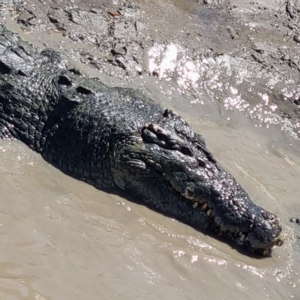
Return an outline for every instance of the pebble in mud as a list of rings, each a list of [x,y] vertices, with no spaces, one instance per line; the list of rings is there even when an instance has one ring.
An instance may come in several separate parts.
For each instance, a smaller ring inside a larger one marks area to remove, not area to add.
[[[294,41],[298,43],[300,43],[300,35],[295,35],[294,37]]]
[[[291,217],[290,222],[295,223],[299,225],[300,225],[300,218],[292,218]],[[297,233],[296,237],[299,241],[300,239],[300,235],[298,234]]]
[[[292,218],[289,220],[293,223],[297,223],[296,224],[300,225],[300,218]],[[300,234],[297,234],[296,236],[299,241],[300,239]]]
[[[292,218],[291,217],[290,222],[295,223],[299,225],[300,225],[300,219],[298,218]]]

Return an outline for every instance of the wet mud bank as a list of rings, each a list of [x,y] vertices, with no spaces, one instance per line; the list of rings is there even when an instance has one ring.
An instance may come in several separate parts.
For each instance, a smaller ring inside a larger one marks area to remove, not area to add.
[[[43,46],[66,52],[71,58],[95,70],[99,73],[117,79],[126,79],[128,85],[146,86],[158,80],[162,91],[168,99],[176,98],[178,94],[186,95],[196,108],[207,102],[219,102],[226,110],[242,111],[244,116],[251,118],[258,127],[276,126],[298,139],[300,131],[299,115],[300,111],[299,66],[300,29],[297,23],[300,7],[297,1],[195,1],[89,1],[85,4],[78,0],[71,1],[3,0],[1,7],[2,18],[12,26],[16,25],[27,37]]]

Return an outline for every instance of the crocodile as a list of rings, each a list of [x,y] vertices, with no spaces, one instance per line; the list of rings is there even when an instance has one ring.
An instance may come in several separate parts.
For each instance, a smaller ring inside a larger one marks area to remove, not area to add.
[[[102,83],[99,79],[86,77],[70,63],[66,55],[51,49],[42,50],[23,40],[0,23],[0,139],[18,139],[40,154],[48,162],[67,174],[94,186],[99,189],[114,193],[121,192],[128,197],[153,209],[227,242],[243,252],[267,256],[271,255],[273,246],[281,246],[284,241],[284,235],[278,217],[253,203],[247,193],[228,172],[224,170],[207,148],[204,138],[193,130],[189,124],[179,115],[169,109],[164,109],[155,101],[146,96],[142,91],[130,88],[118,87],[111,87]]]

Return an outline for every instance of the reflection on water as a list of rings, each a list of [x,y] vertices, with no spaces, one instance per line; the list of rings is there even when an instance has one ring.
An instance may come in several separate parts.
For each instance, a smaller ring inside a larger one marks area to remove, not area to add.
[[[169,95],[180,94],[186,94],[195,98],[191,103],[199,103],[204,104],[203,99],[204,94],[208,95],[212,102],[217,101],[222,102],[224,106],[227,110],[237,110],[241,112],[246,112],[249,117],[257,122],[256,126],[269,128],[270,125],[278,125],[292,136],[297,138],[297,134],[300,133],[300,122],[294,122],[288,118],[282,118],[276,104],[270,101],[269,96],[266,92],[262,92],[256,87],[263,84],[265,90],[272,91],[274,87],[279,88],[283,79],[279,74],[272,72],[268,73],[260,71],[260,67],[244,59],[232,57],[226,54],[213,57],[207,54],[199,54],[195,49],[192,51],[174,43],[168,44],[157,44],[151,47],[148,53],[148,70],[150,74],[157,75],[159,79],[169,82],[175,79],[177,84],[176,88],[169,86],[169,89],[164,90],[164,93]],[[294,80],[287,80],[278,93],[284,97],[285,101],[292,99],[295,82]]]
[[[247,135],[239,130],[223,129],[212,123],[202,125],[197,122],[192,125],[206,137],[208,146],[226,169],[232,173],[251,195],[254,201],[279,215],[287,235],[287,242],[281,247],[275,249],[273,257],[259,260],[245,256],[223,243],[174,220],[156,213],[145,207],[97,190],[90,186],[66,176],[43,161],[41,157],[19,142],[1,141],[0,146],[1,154],[0,182],[1,196],[0,219],[1,248],[0,255],[0,299],[98,299],[101,294],[101,299],[152,299],[170,297],[177,299],[277,299],[297,298],[300,283],[297,272],[300,262],[296,255],[294,234],[288,222],[292,207],[300,209],[294,194],[298,189],[295,178],[300,175],[300,160],[292,154],[282,150],[293,161],[292,165],[281,155],[269,153],[270,141],[250,131]]]

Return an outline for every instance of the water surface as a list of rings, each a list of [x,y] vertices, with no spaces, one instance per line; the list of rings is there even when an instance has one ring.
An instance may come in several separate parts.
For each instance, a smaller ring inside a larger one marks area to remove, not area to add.
[[[1,206],[0,211],[1,228],[0,275],[0,299],[7,299],[156,299],[171,297],[175,299],[276,299],[296,298],[299,293],[299,242],[295,241],[294,232],[289,226],[289,216],[300,210],[297,197],[300,160],[293,152],[286,149],[273,148],[274,143],[255,130],[224,129],[213,123],[194,121],[194,127],[206,137],[208,146],[226,169],[231,172],[246,189],[254,201],[279,215],[287,235],[287,242],[281,247],[275,249],[272,258],[254,259],[242,254],[216,239],[206,236],[190,227],[114,195],[107,194],[65,175],[50,165],[20,142],[0,141],[1,168],[0,173]]]

